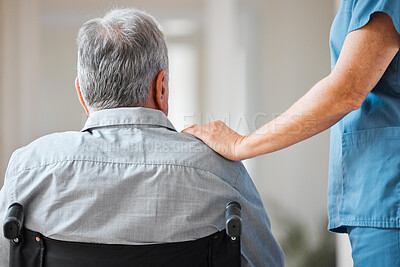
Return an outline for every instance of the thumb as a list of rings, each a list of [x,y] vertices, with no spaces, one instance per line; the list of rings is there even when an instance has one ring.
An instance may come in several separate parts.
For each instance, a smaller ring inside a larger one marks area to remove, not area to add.
[[[181,133],[189,134],[191,135],[195,135],[196,133],[197,132],[201,130],[201,127],[199,125],[195,124],[196,125],[193,125],[181,131]]]
[[[187,128],[181,131],[183,133],[192,135],[204,141],[204,139],[208,133],[207,131],[204,131],[200,125],[194,125],[192,126]]]

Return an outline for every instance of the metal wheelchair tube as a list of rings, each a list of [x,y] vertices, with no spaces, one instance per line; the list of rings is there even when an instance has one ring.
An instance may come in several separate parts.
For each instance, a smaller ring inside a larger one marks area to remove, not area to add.
[[[16,240],[20,235],[23,224],[24,216],[23,211],[23,207],[21,204],[17,203],[13,203],[9,208],[3,225],[3,229],[4,237],[8,239],[13,240],[18,243],[18,240]]]
[[[225,220],[226,224],[226,232],[229,237],[231,237],[231,240],[236,240],[241,235],[242,231],[241,209],[240,203],[236,202],[229,202],[226,206]]]

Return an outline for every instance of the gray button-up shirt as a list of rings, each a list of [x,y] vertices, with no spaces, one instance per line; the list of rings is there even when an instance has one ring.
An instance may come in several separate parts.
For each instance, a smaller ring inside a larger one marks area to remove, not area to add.
[[[6,173],[4,185],[0,192],[0,218],[4,218],[9,204],[19,202],[24,206],[26,228],[39,232],[48,237],[61,240],[115,244],[144,244],[192,240],[209,235],[224,228],[225,204],[230,201],[238,201],[242,207],[243,232],[242,237],[242,266],[283,266],[283,252],[270,232],[270,223],[257,190],[242,163],[227,160],[215,153],[200,141],[192,136],[177,132],[164,114],[158,110],[142,108],[116,108],[91,113],[82,132],[66,132],[47,135],[16,151],[12,156]],[[0,240],[0,266],[8,266],[9,242],[1,235]]]

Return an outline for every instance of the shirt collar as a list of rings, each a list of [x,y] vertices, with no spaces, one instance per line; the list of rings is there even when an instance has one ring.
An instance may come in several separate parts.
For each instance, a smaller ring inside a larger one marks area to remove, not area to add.
[[[96,111],[90,114],[85,124],[83,129],[80,131],[86,131],[95,128],[111,126],[124,125],[153,125],[167,128],[171,130],[176,131],[172,124],[162,111],[148,108],[138,107],[131,108],[119,108],[107,109]]]

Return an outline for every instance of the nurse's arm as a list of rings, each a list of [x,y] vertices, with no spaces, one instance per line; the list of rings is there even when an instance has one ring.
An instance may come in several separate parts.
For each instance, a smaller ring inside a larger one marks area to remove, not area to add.
[[[195,125],[182,131],[186,133],[191,134],[202,140],[209,146],[224,157],[233,160],[241,160],[276,151],[287,147],[313,136],[331,127],[351,111],[360,108],[368,93],[374,88],[397,53],[400,46],[400,37],[396,30],[390,17],[384,13],[374,13],[367,25],[348,34],[346,38],[336,66],[330,75],[321,80],[283,114],[260,128],[249,136],[241,136],[229,128],[222,122],[218,121],[205,125]]]

